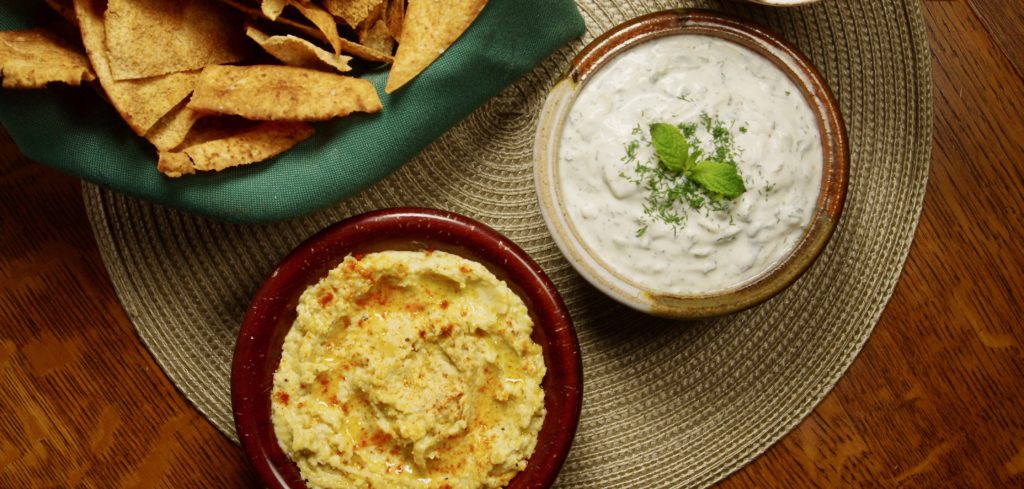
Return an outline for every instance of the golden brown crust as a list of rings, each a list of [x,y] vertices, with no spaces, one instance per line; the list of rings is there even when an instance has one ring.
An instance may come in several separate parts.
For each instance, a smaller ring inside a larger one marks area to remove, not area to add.
[[[189,138],[198,141],[193,143],[187,140],[182,147],[172,151],[159,152],[158,170],[170,177],[175,178],[200,171],[221,171],[227,168],[261,162],[283,153],[309,137],[315,132],[311,125],[301,122],[268,122],[238,125],[236,121],[225,121],[227,127],[214,123],[205,126],[198,131],[189,134]],[[209,134],[200,134],[205,130]]]
[[[336,17],[340,18],[350,27],[354,29],[358,27],[370,14],[373,9],[381,4],[382,0],[324,0],[323,3],[326,10]]]
[[[84,54],[45,29],[31,29],[14,31],[0,31],[0,72],[3,76],[3,88],[25,89],[40,88],[50,83],[58,82],[76,86],[82,82],[94,80],[95,76]]]
[[[269,36],[253,26],[248,26],[246,33],[248,37],[258,44],[268,53],[286,65],[303,68],[316,69],[323,71],[347,72],[351,70],[349,64],[351,57],[332,53],[323,49],[308,41],[299,37],[290,35],[281,35]]]
[[[210,66],[203,71],[189,106],[199,112],[240,116],[252,120],[275,121],[314,121],[342,117],[354,112],[374,113],[382,110],[382,104],[372,84],[366,80],[301,68],[274,65],[242,66]]]
[[[188,72],[176,73],[143,79],[118,81],[113,79],[107,54],[105,27],[103,21],[103,2],[95,0],[73,0],[85,49],[97,77],[112,104],[136,134],[143,135],[158,121],[189,95],[199,75],[199,72]]]
[[[454,0],[442,2],[435,0],[409,0],[401,35],[402,41],[398,48],[386,87],[386,93],[393,93],[414,78],[432,63],[453,43],[460,37],[476,18],[486,5],[487,0]]]
[[[219,3],[202,0],[109,0],[104,16],[105,39],[112,76],[116,80],[137,79],[200,69],[208,65],[235,62],[246,58],[250,51],[244,39],[239,15]]]

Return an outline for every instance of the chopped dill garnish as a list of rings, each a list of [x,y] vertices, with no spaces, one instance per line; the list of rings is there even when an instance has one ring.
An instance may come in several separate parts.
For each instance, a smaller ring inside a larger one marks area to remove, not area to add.
[[[634,140],[629,143],[625,146],[626,154],[622,159],[622,161],[627,162],[635,160],[637,151],[639,147],[639,141]]]
[[[711,117],[706,113],[701,113],[700,118],[701,124],[706,131],[712,136],[712,141],[714,148],[712,159],[719,162],[726,163],[735,166],[737,165],[735,160],[736,152],[735,146],[732,134],[720,119]]]
[[[698,126],[696,123],[681,123],[677,125],[684,137],[685,137],[689,140],[695,137]]]
[[[637,238],[646,235],[652,222],[660,221],[668,225],[676,232],[685,224],[689,212],[730,211],[733,200],[745,191],[742,178],[737,171],[737,150],[730,127],[717,117],[702,112],[696,121],[683,122],[672,126],[665,124],[651,124],[652,133],[657,125],[667,126],[672,129],[657,128],[662,132],[675,133],[673,143],[666,147],[659,146],[648,158],[637,157],[639,148],[656,146],[640,123],[632,129],[634,139],[625,144],[625,155],[621,160],[632,166],[631,171],[624,170],[619,173],[621,177],[643,189],[646,193],[643,204],[644,217],[636,233]],[[711,150],[706,152],[698,134],[702,129],[710,138]],[[748,128],[744,125],[738,129],[745,133]],[[658,139],[658,145],[664,144]]]

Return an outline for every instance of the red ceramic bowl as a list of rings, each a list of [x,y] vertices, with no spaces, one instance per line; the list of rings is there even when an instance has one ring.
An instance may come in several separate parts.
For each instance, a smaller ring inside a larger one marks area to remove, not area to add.
[[[281,262],[255,295],[240,330],[232,366],[232,400],[237,432],[247,456],[267,487],[272,489],[307,488],[297,467],[279,446],[271,420],[271,392],[284,338],[294,322],[296,305],[302,292],[323,277],[349,254],[388,250],[436,249],[456,254],[483,264],[523,299],[534,322],[533,339],[542,347],[547,373],[542,383],[547,414],[539,434],[537,446],[525,469],[510,482],[508,488],[547,488],[553,483],[569,451],[579,419],[582,399],[582,366],[578,343],[569,314],[555,287],[535,262],[514,243],[483,224],[450,212],[412,208],[398,208],[372,212],[347,219],[328,228],[303,243]]]

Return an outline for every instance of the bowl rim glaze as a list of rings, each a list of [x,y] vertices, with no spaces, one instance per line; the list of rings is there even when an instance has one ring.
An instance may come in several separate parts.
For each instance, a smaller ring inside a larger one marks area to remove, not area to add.
[[[639,311],[658,316],[680,319],[694,319],[718,316],[744,310],[767,300],[793,283],[820,256],[834,232],[845,204],[849,170],[849,153],[846,130],[837,101],[822,76],[806,56],[779,35],[754,23],[713,11],[697,9],[676,9],[657,12],[632,19],[614,27],[591,42],[574,59],[567,74],[553,86],[540,113],[534,149],[534,179],[544,220],[558,247],[570,263],[587,281],[614,299]],[[581,238],[562,203],[559,170],[559,146],[564,123],[579,93],[588,80],[612,59],[631,48],[651,40],[672,35],[695,35],[712,36],[738,44],[769,60],[795,83],[815,114],[822,140],[823,160],[821,185],[814,215],[801,240],[784,258],[760,275],[735,287],[705,294],[678,295],[649,289],[622,275],[589,251],[585,240]]]
[[[822,0],[747,0],[748,2],[777,7],[796,7],[820,2]]]
[[[273,489],[303,489],[307,487],[296,466],[279,446],[270,416],[272,379],[278,365],[284,336],[292,325],[299,296],[307,287],[316,283],[350,254],[399,249],[410,250],[440,249],[480,262],[502,279],[524,300],[534,320],[534,339],[542,346],[547,372],[542,384],[547,412],[534,452],[525,468],[509,483],[508,488],[546,488],[553,484],[570,450],[581,415],[583,379],[579,345],[569,313],[555,286],[528,254],[510,240],[484,224],[455,213],[432,209],[406,207],[374,211],[351,217],[326,228],[296,247],[272,272],[254,296],[239,332],[232,364],[231,389],[234,418],[240,442],[249,460],[266,487]]]

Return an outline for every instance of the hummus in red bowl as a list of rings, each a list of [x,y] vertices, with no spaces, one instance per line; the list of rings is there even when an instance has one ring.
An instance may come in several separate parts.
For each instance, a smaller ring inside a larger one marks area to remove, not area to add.
[[[278,488],[389,487],[459,488],[494,487],[546,487],[552,484],[569,450],[578,421],[582,397],[582,377],[578,343],[567,311],[552,283],[520,248],[493,230],[465,217],[442,211],[406,208],[372,212],[338,223],[305,242],[283,261],[257,292],[239,334],[232,371],[232,394],[237,428],[244,449],[267,486]]]

